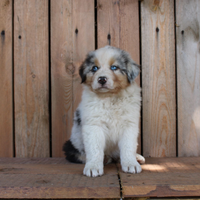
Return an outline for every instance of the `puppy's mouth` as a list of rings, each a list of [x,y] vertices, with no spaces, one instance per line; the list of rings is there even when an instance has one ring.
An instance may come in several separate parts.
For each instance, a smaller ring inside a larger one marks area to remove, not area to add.
[[[100,92],[106,92],[110,90],[106,85],[101,85],[96,89]]]

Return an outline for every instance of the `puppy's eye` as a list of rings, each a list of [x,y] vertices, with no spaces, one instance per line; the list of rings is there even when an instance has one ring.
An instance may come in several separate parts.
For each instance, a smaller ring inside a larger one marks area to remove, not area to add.
[[[93,66],[91,70],[92,72],[96,72],[99,68],[97,66]]]
[[[113,65],[109,68],[113,71],[114,71],[118,69],[118,67],[114,65]]]

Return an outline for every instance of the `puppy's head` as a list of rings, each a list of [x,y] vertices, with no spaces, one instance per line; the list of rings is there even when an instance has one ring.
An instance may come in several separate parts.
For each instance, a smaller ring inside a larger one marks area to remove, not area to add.
[[[114,47],[108,46],[99,49],[95,51],[90,52],[81,66],[79,70],[79,73],[82,79],[82,83],[88,85],[94,92],[99,93],[107,93],[109,92],[114,93],[120,90],[125,88],[131,84],[138,75],[140,71],[138,65],[133,61],[128,53],[120,49]]]

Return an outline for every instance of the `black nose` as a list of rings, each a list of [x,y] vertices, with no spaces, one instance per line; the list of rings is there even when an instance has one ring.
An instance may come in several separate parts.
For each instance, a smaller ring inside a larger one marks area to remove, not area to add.
[[[103,76],[102,76],[98,78],[98,84],[99,82],[102,86],[103,85],[107,82],[107,78]]]

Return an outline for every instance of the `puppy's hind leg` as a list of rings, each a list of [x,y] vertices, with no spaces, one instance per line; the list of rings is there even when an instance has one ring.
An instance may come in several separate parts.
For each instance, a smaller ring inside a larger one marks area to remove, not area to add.
[[[81,113],[79,109],[77,109],[74,115],[74,123],[72,129],[72,133],[70,139],[64,144],[63,149],[64,152],[67,160],[74,163],[85,163],[86,157],[84,150],[84,147],[83,142],[81,128],[82,130],[81,119]]]
[[[85,163],[85,157],[86,157],[84,152],[79,152],[79,150],[75,148],[71,141],[72,140],[68,140],[63,146],[63,150],[67,160],[74,163]]]
[[[142,155],[138,154],[136,154],[136,158],[137,162],[141,163],[139,164],[144,164],[145,163],[145,159]]]

